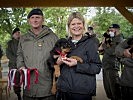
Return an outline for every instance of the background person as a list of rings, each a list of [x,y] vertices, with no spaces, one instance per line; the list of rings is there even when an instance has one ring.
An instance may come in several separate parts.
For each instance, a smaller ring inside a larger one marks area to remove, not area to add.
[[[129,38],[118,45],[115,50],[117,56],[120,57],[121,60],[120,60],[124,66],[122,69],[122,71],[120,79],[121,90],[122,100],[131,100],[129,99],[133,98],[133,54],[132,56],[133,51],[130,51],[132,47],[133,43],[133,36],[129,37]]]
[[[3,51],[1,45],[0,46],[0,61],[3,55]],[[1,60],[0,62],[0,67],[1,65]]]
[[[119,67],[121,66],[117,65],[116,64],[116,60],[115,49],[118,44],[122,41],[123,41],[123,37],[121,33],[120,32],[120,26],[117,24],[112,24],[109,28],[107,33],[105,34],[107,35],[104,34],[103,40],[100,47],[101,49],[102,47],[104,52],[103,55],[102,63],[103,67],[103,83],[106,94],[109,99],[114,100],[119,100],[122,98],[120,97],[121,95],[119,86],[118,82],[119,84],[119,73],[118,75]],[[106,41],[107,40],[109,41]]]
[[[1,45],[0,46],[0,69],[1,67],[0,71],[2,68],[1,63],[1,59],[3,55],[3,51]],[[0,72],[0,78],[2,78],[2,72]]]
[[[17,53],[18,45],[21,33],[19,28],[15,28],[12,33],[12,39],[8,41],[6,51],[6,55],[9,60],[8,67],[9,65],[9,70],[15,68],[17,68],[17,63],[16,65],[17,57]]]
[[[13,69],[17,69],[17,63],[16,65],[17,59],[17,53],[18,45],[21,33],[19,28],[17,27],[13,30],[12,35],[12,39],[8,41],[6,51],[6,55],[9,60],[8,64],[9,70]],[[17,94],[18,100],[21,100],[21,86],[20,85],[14,85],[13,89],[14,89],[15,94]],[[19,84],[20,79],[20,75],[17,71],[16,76],[16,84],[18,83]]]
[[[96,48],[98,48],[99,44],[99,38],[98,40],[97,35],[94,31],[93,26],[92,28],[91,26],[87,28],[87,30],[86,34],[88,34],[91,38],[92,36],[92,38],[96,44]]]

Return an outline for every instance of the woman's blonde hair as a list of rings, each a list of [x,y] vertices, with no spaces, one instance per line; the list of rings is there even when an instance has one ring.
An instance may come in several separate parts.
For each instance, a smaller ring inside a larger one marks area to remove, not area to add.
[[[71,22],[74,18],[77,18],[83,22],[84,28],[85,30],[85,22],[84,17],[80,14],[82,13],[76,12],[74,12],[70,14],[68,18],[67,27],[66,28],[69,34],[69,37],[71,35],[69,31],[69,27]]]

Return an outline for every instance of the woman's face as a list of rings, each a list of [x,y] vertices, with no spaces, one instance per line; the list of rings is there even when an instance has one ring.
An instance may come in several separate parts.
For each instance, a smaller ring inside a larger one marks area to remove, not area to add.
[[[82,35],[84,31],[84,27],[83,23],[80,19],[76,18],[74,18],[71,22],[69,28],[69,30],[72,36],[78,36]]]

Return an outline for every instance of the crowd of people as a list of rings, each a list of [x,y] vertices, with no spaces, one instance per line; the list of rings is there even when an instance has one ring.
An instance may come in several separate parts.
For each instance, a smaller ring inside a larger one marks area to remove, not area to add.
[[[106,31],[103,35],[101,43],[97,36],[97,35],[94,31],[94,27],[91,26],[87,27],[87,31],[85,30],[86,28],[84,17],[78,12],[72,12],[69,16],[67,21],[68,37],[66,38],[71,48],[69,52],[64,56],[57,50],[58,55],[55,57],[53,57],[56,62],[56,64],[60,66],[60,75],[57,80],[56,87],[57,89],[56,94],[52,94],[51,90],[52,86],[52,82],[53,74],[54,69],[50,69],[47,61],[50,56],[50,52],[53,48],[59,39],[59,37],[47,26],[43,24],[45,20],[43,12],[38,8],[33,8],[27,16],[27,21],[30,26],[30,28],[25,35],[21,35],[21,30],[17,27],[13,30],[12,34],[12,38],[7,44],[6,55],[9,60],[9,70],[17,71],[14,78],[16,82],[13,84],[14,91],[17,95],[19,100],[23,99],[24,100],[92,100],[92,96],[96,96],[96,74],[100,73],[102,68],[103,84],[107,97],[112,100],[130,100],[133,96],[133,82],[132,78],[133,74],[132,75],[133,69],[132,70],[133,62],[133,36],[125,40],[121,32],[120,25],[116,24],[111,24]],[[80,62],[74,58],[70,58],[73,56],[77,56],[83,60]],[[21,80],[21,75],[24,76],[23,78],[24,83],[24,87],[20,84]],[[0,45],[0,58],[4,55]],[[21,89],[23,89],[23,94],[21,97]],[[103,55],[102,60],[100,59],[100,55]],[[120,76],[119,71],[122,71]],[[13,76],[11,73],[11,77]]]

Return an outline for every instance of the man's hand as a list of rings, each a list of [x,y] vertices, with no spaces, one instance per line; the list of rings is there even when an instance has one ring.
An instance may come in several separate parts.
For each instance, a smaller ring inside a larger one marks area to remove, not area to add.
[[[124,56],[128,58],[131,58],[131,53],[129,52],[130,48],[126,49],[125,49],[123,53]]]
[[[24,69],[26,68],[23,66],[19,68],[19,70]]]

